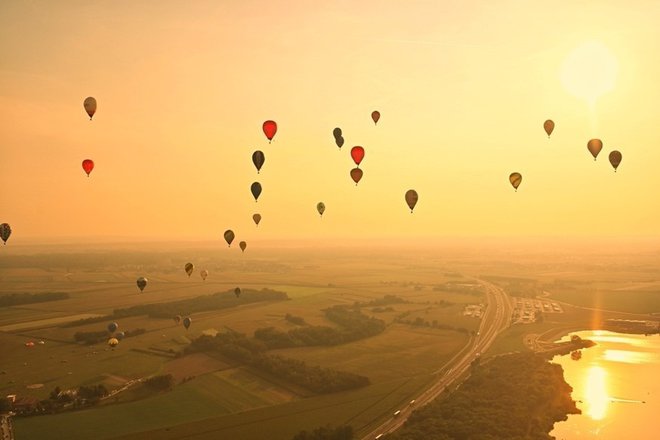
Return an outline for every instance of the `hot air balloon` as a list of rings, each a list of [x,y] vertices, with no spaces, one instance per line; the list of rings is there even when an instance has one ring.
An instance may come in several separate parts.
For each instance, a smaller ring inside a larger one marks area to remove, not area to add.
[[[520,173],[516,172],[512,173],[511,173],[509,177],[509,181],[516,191],[520,184],[522,180],[522,177]]]
[[[344,143],[345,142],[343,136],[338,136],[340,137],[335,138],[336,145],[337,145],[340,150]]]
[[[254,152],[252,156],[252,160],[258,172],[258,174],[263,165],[265,161],[265,156],[263,152],[258,150]]]
[[[262,218],[260,214],[257,213],[252,216],[253,220],[257,226],[258,226]]]
[[[119,343],[119,341],[118,339],[113,337],[108,340],[108,345],[112,348],[116,347]]]
[[[231,244],[235,237],[235,235],[233,231],[231,230],[226,230],[224,233],[224,238],[230,247]]]
[[[351,150],[351,156],[358,167],[363,159],[365,153],[363,147],[359,146],[354,146]]]
[[[375,125],[376,125],[380,118],[380,112],[378,111],[373,111],[371,114],[372,119]]]
[[[174,320],[177,325],[180,323],[182,318],[181,315],[177,315],[173,317]]]
[[[234,290],[234,295],[235,293],[236,298],[240,297],[241,293],[241,291],[240,287],[236,287]]]
[[[141,292],[143,291],[146,286],[148,281],[147,278],[143,277],[139,277],[137,280],[137,285]]]
[[[258,182],[253,182],[250,189],[252,194],[255,199],[255,203],[257,201],[262,191],[262,187],[260,183]]]
[[[549,138],[553,131],[555,126],[554,122],[551,120],[546,120],[543,125],[543,127],[545,131]]]
[[[411,214],[413,212],[414,208],[417,203],[418,199],[418,195],[416,191],[412,189],[409,189],[405,194],[405,200],[407,204],[411,210]]]
[[[208,275],[208,270],[204,269],[200,271],[200,275],[204,282]]]
[[[97,107],[97,103],[94,97],[87,97],[84,101],[83,105],[85,110],[90,118],[90,122],[91,121],[96,111]]]
[[[262,128],[264,133],[268,139],[270,144],[277,131],[277,126],[276,122],[271,120],[268,120],[263,123]]]
[[[94,162],[90,159],[85,159],[84,161],[83,159],[82,166],[83,170],[85,171],[88,177],[92,171],[94,167]]]
[[[357,168],[351,169],[350,174],[351,177],[357,186],[357,185],[362,178],[363,176],[363,171],[359,168],[355,167]]]
[[[323,202],[319,202],[316,207],[318,212],[322,218],[322,216],[325,210],[325,205]]]
[[[186,329],[187,330],[188,330],[191,324],[192,320],[190,317],[185,317],[183,320],[183,324]]]
[[[12,231],[10,225],[7,223],[3,223],[1,224],[0,225],[0,237],[3,241],[5,245],[10,236]]]
[[[108,324],[107,328],[110,333],[114,333],[117,329],[118,328],[118,324],[115,322],[110,322],[112,323]]]
[[[615,173],[622,160],[622,155],[619,151],[615,150],[609,153],[609,160],[614,169]]]
[[[338,127],[337,127],[333,129],[333,135],[336,139],[337,138],[341,136],[342,136],[342,129]]]
[[[117,332],[115,335],[116,338],[121,341],[122,340],[125,338],[125,333],[123,332]]]
[[[588,142],[587,147],[588,149],[593,156],[595,161],[604,144],[602,142],[600,139],[592,139]]]
[[[242,252],[244,252],[247,246],[247,243],[245,241],[241,241],[239,244],[240,250],[241,248]]]

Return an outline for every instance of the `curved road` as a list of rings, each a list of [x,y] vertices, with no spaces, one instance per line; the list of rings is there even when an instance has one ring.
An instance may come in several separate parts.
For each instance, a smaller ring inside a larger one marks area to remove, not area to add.
[[[470,340],[466,347],[453,358],[444,368],[448,368],[444,374],[418,397],[414,399],[414,404],[408,404],[401,408],[399,414],[390,418],[362,438],[362,440],[371,440],[376,438],[381,434],[391,433],[403,425],[414,409],[427,404],[443,392],[445,388],[452,383],[468,370],[472,361],[481,353],[487,350],[500,332],[508,327],[513,308],[510,299],[502,289],[492,284],[480,280],[476,280],[486,288],[487,307],[480,325],[478,335]]]

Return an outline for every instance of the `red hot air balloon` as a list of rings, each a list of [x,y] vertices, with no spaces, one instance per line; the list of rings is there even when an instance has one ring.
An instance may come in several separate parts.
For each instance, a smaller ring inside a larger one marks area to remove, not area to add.
[[[358,167],[363,159],[365,153],[363,147],[359,146],[354,146],[351,150],[351,156]]]
[[[378,111],[373,111],[371,114],[372,120],[373,120],[375,125],[377,124],[380,118],[380,112]]]
[[[85,171],[88,177],[92,171],[94,167],[94,162],[90,159],[85,159],[84,161],[83,159],[82,166],[83,170]]]
[[[268,139],[270,144],[277,131],[277,125],[276,121],[268,120],[263,123],[263,124],[262,128],[264,133]]]

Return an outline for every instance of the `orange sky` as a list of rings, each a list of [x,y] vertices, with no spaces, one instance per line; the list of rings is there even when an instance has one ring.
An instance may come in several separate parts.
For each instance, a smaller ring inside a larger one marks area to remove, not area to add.
[[[656,1],[531,2],[337,1],[165,1],[4,1],[0,5],[0,185],[0,220],[13,226],[9,244],[48,237],[221,240],[224,229],[235,229],[238,241],[296,237],[328,239],[510,236],[660,235],[659,173],[660,155],[660,85],[660,4]],[[348,174],[353,165],[349,152],[353,145],[365,146],[364,178],[356,188]],[[614,85],[591,106],[580,90],[610,79]],[[579,55],[577,65],[570,53],[579,47],[600,47],[611,58],[606,62]],[[265,119],[276,119],[280,130],[270,145],[260,128]],[[595,163],[585,147],[590,137],[601,137],[605,147]],[[98,112],[90,123],[81,104],[90,94],[98,99]],[[404,203],[404,192],[412,187],[419,193],[419,202],[412,216]],[[606,159],[612,148],[623,152],[623,161],[616,175]],[[256,148],[265,152],[266,163],[258,176],[250,159]],[[517,170],[524,178],[517,194],[509,185],[508,175]],[[341,126],[346,142],[341,151],[335,146],[331,130]],[[260,181],[264,190],[257,204],[250,194],[251,182]],[[96,167],[88,179],[80,166],[86,157],[95,160]],[[550,141],[541,126],[548,117],[557,123]],[[383,115],[375,127],[369,116],[374,109]],[[327,206],[322,220],[315,209],[320,200]],[[251,219],[255,211],[264,217],[257,229]]]

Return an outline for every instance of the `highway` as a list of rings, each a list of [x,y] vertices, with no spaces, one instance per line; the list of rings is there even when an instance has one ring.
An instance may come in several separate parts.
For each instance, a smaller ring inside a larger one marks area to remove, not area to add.
[[[406,403],[399,408],[400,412],[396,416],[392,415],[389,419],[367,434],[361,440],[372,440],[383,434],[390,433],[401,427],[414,410],[430,402],[443,392],[445,388],[451,384],[469,369],[471,362],[490,347],[499,333],[508,327],[510,322],[513,306],[510,299],[502,289],[492,284],[480,280],[476,280],[486,288],[487,306],[479,328],[478,335],[470,340],[464,349],[455,356],[444,368],[438,371],[443,371],[438,379],[427,388],[424,392],[414,399],[414,403]]]

